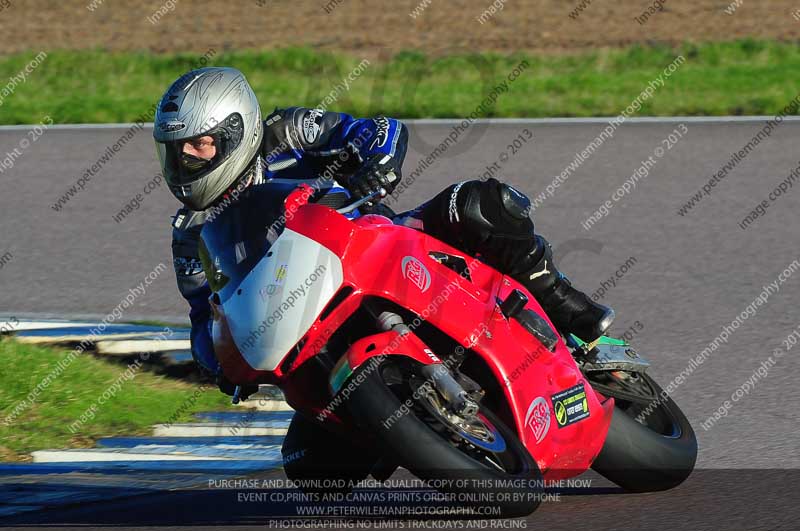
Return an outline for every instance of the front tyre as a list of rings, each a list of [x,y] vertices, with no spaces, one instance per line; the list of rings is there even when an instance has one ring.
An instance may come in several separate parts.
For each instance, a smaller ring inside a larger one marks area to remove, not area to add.
[[[456,430],[427,405],[423,408],[418,397],[409,391],[414,388],[407,379],[398,377],[399,371],[392,363],[385,363],[375,371],[367,363],[354,372],[353,378],[364,378],[350,396],[349,407],[358,424],[376,437],[381,445],[390,451],[398,463],[423,480],[436,480],[437,490],[453,495],[453,499],[465,505],[485,507],[492,514],[480,513],[495,518],[521,517],[532,513],[541,501],[542,477],[536,463],[511,429],[483,405],[473,420],[462,425],[464,429]]]
[[[651,398],[645,402],[617,399],[609,431],[602,450],[592,465],[593,469],[629,492],[650,492],[670,489],[680,484],[692,473],[697,457],[698,447],[695,434],[688,420],[677,405],[654,380],[645,374],[639,374],[639,387],[646,387]]]
[[[352,486],[367,478],[379,457],[368,448],[360,447],[296,412],[293,416],[281,449],[284,471],[288,479],[305,492],[337,492],[346,494],[352,490]]]

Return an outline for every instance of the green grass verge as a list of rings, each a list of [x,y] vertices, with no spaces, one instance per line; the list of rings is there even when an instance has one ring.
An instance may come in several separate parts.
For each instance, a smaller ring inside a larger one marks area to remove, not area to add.
[[[616,116],[680,53],[688,59],[635,115],[708,115],[775,114],[797,95],[798,88],[791,73],[800,70],[800,48],[796,44],[751,40],[719,43],[686,44],[677,48],[638,45],[618,50],[599,50],[577,55],[473,54],[432,58],[418,52],[404,52],[386,60],[372,60],[329,108],[363,116],[382,114],[404,118],[425,117],[461,117],[471,114],[486,96],[523,59],[530,66],[482,116],[505,117]],[[146,112],[173,79],[196,64],[200,55],[184,54],[114,53],[95,51],[54,51],[10,94],[3,94],[0,118],[2,124],[39,123],[47,114],[57,123],[129,122]],[[304,49],[292,48],[268,51],[217,52],[207,64],[234,66],[244,71],[255,88],[265,112],[276,106],[318,105],[362,59]],[[34,52],[0,57],[0,88],[35,56]]]
[[[175,422],[188,420],[194,412],[223,410],[230,408],[229,398],[219,393],[215,386],[206,386],[206,391],[198,391],[201,386],[188,384],[142,370],[133,373],[134,377],[126,381],[119,378],[127,369],[126,365],[84,354],[70,359],[70,351],[25,345],[9,340],[1,340],[0,348],[0,460],[27,460],[29,452],[40,449],[91,447],[99,437],[124,435],[149,435],[153,424],[170,421]],[[32,391],[51,374],[58,374],[12,422],[6,423],[19,403],[27,399]],[[94,416],[73,433],[69,427],[93,406],[97,405]],[[121,382],[118,390],[100,405],[99,399],[117,381]],[[60,361],[63,371],[54,372]]]

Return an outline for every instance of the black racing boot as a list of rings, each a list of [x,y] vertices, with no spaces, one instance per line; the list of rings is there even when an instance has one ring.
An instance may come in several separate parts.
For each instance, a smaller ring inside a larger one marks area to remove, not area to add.
[[[527,258],[533,265],[522,272],[512,275],[526,287],[541,305],[560,333],[564,335],[571,333],[588,343],[604,334],[613,322],[615,315],[613,309],[596,303],[585,294],[572,286],[569,280],[558,271],[553,262],[551,246],[543,237],[536,235],[537,245]]]

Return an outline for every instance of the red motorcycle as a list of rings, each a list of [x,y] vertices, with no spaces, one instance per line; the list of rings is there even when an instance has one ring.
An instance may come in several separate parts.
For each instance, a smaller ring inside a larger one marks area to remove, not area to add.
[[[495,504],[503,516],[527,515],[536,509],[546,482],[578,475],[591,467],[626,490],[637,492],[670,489],[685,480],[693,469],[698,449],[694,433],[682,411],[645,372],[649,364],[623,341],[604,336],[589,345],[572,336],[562,338],[534,298],[519,283],[475,258],[417,230],[395,225],[382,215],[347,218],[371,196],[337,209],[331,193],[312,203],[318,191],[306,185],[266,182],[205,225],[201,238],[201,256],[212,293],[214,347],[226,377],[236,385],[275,384],[282,389],[288,403],[299,413],[363,445],[385,449],[387,466],[372,475],[385,479],[400,465],[444,492],[465,495],[496,491]]]

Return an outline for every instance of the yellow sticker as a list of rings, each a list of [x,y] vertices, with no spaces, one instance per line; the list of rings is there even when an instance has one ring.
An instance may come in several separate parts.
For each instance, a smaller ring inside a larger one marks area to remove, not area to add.
[[[551,396],[551,400],[559,428],[567,426],[586,418],[590,415],[588,405],[587,395],[584,388],[583,381],[577,385]]]

